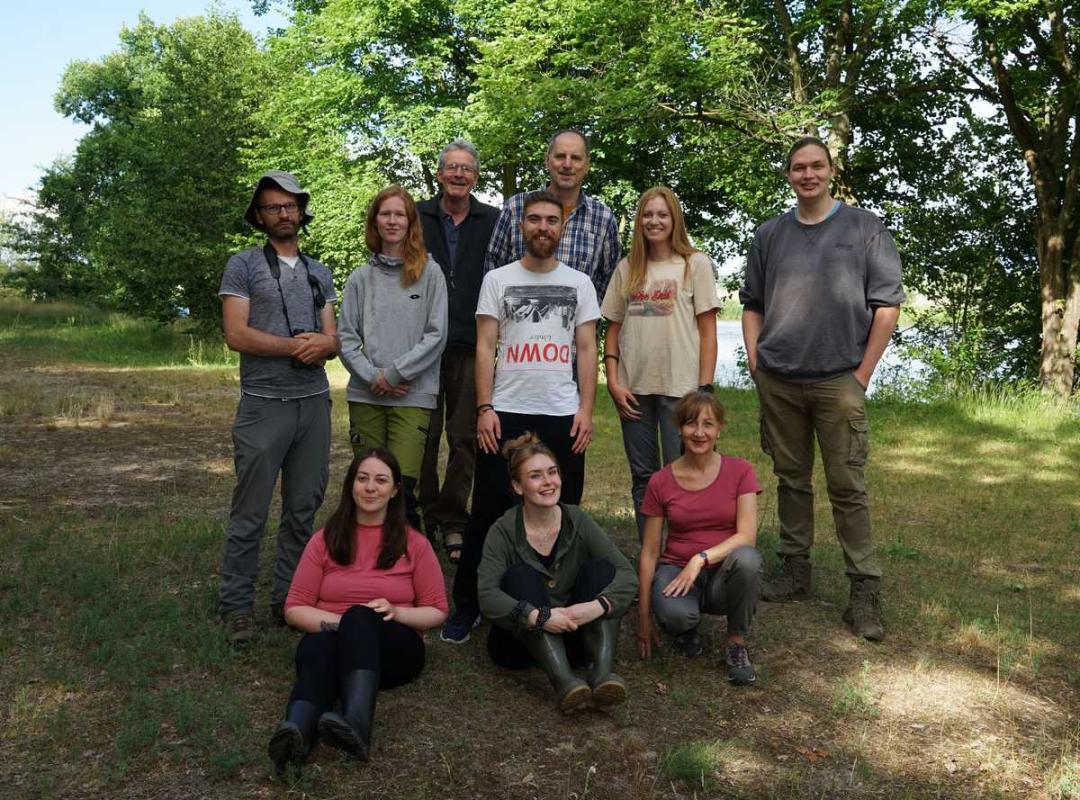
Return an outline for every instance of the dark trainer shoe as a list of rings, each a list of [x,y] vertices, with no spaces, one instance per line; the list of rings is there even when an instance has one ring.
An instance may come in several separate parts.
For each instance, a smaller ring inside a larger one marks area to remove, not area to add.
[[[727,679],[734,685],[750,685],[756,681],[756,672],[748,656],[747,648],[743,644],[735,643],[728,643],[726,650]]]
[[[472,631],[480,624],[481,618],[478,613],[457,611],[445,621],[441,629],[440,638],[443,642],[454,644],[465,644],[469,639]]]
[[[674,646],[681,654],[687,658],[693,658],[699,656],[703,651],[703,647],[698,632],[697,628],[676,635],[674,642]]]

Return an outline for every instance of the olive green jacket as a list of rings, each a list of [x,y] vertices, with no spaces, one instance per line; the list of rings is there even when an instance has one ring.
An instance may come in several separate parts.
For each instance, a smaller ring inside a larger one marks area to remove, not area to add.
[[[552,607],[564,607],[569,603],[578,573],[585,562],[594,559],[607,559],[615,568],[615,576],[601,594],[612,604],[609,617],[618,618],[625,614],[633,600],[637,589],[637,576],[631,564],[594,521],[577,506],[560,504],[564,517],[564,522],[557,544],[555,559],[550,570],[542,565],[535,551],[527,541],[520,505],[509,510],[489,529],[478,574],[479,603],[482,613],[494,623],[519,635],[528,631],[528,618],[534,607],[526,602],[515,616],[518,601],[500,589],[501,577],[512,566],[525,562],[546,578]]]

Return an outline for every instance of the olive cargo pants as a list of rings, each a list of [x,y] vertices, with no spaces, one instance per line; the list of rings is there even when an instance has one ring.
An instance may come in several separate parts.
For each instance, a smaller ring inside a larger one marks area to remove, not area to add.
[[[863,476],[869,450],[869,427],[865,407],[865,391],[850,372],[820,382],[802,383],[785,380],[760,368],[753,376],[759,396],[762,450],[772,458],[778,482],[778,512],[781,529],[778,553],[781,557],[808,556],[814,540],[814,522],[812,478],[815,436],[820,448],[837,535],[843,550],[847,575],[851,577],[881,577],[882,572],[873,551],[868,497]]]

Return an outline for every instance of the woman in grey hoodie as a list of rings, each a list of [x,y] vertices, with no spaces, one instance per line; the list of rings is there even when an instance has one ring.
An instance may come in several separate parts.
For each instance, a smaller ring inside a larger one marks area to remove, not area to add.
[[[447,288],[441,269],[428,255],[423,243],[421,226],[414,201],[405,189],[393,184],[377,194],[367,211],[365,241],[373,256],[350,275],[343,292],[339,326],[343,363],[351,374],[347,391],[350,420],[350,440],[355,453],[369,447],[385,447],[395,455],[401,466],[408,521],[419,529],[415,488],[419,477],[431,411],[435,408],[439,387],[440,359],[447,340],[448,324]]]

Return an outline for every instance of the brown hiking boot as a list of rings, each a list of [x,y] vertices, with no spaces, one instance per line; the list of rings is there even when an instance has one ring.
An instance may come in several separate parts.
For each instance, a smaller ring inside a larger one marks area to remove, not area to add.
[[[250,611],[241,610],[223,613],[221,620],[224,626],[226,639],[231,645],[241,645],[250,641],[254,634],[254,621]]]
[[[881,641],[884,637],[884,631],[881,619],[881,580],[877,578],[864,578],[860,579],[852,579],[848,606],[843,613],[843,621],[849,625],[853,634],[871,641]]]
[[[811,565],[808,557],[791,556],[783,558],[780,568],[771,579],[762,586],[761,598],[768,602],[788,602],[794,600],[806,599],[809,595],[811,584]]]

